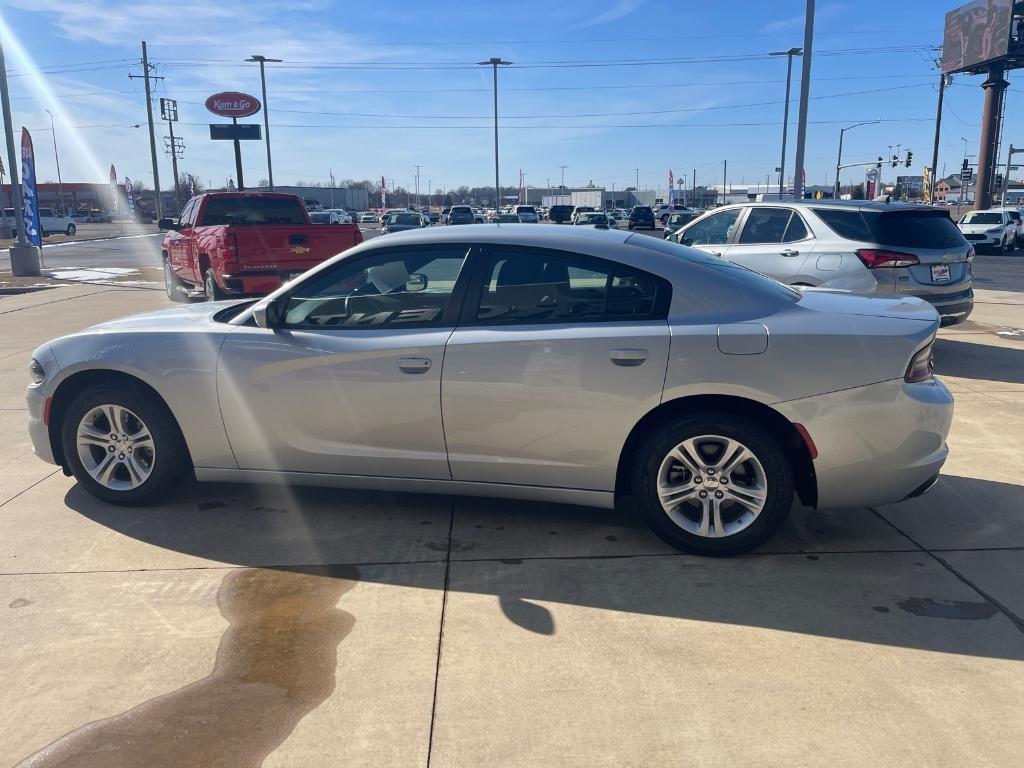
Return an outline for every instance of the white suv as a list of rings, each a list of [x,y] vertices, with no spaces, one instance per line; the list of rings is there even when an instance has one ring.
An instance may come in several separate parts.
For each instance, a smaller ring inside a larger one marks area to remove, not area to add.
[[[539,218],[535,208],[529,205],[516,205],[512,212],[517,215],[521,223],[539,223]]]
[[[44,237],[54,234],[64,234],[72,236],[76,233],[76,225],[72,217],[61,213],[51,208],[39,208],[40,229]]]
[[[1017,241],[1017,226],[1007,211],[999,209],[972,211],[962,216],[958,223],[958,227],[968,241],[978,250],[985,248],[1002,253],[1009,253],[1015,249]]]

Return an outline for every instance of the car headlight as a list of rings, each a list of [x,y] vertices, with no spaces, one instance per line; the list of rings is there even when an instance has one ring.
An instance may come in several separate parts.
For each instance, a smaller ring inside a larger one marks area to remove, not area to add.
[[[39,361],[34,358],[32,358],[29,365],[29,372],[30,378],[33,384],[39,384],[43,382],[45,378],[45,370]]]
[[[1002,227],[996,227],[998,228],[994,228],[987,230],[987,234],[996,235],[1001,234],[1003,230]]]

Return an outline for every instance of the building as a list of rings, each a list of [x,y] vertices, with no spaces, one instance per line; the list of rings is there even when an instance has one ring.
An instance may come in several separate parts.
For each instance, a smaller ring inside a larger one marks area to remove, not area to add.
[[[331,187],[289,186],[275,186],[273,191],[298,195],[306,201],[307,207],[328,209],[333,208],[344,208],[350,210],[363,211],[370,208],[370,195],[366,189],[355,187],[351,188]],[[269,191],[265,187],[257,191]],[[256,191],[251,188],[246,191]]]

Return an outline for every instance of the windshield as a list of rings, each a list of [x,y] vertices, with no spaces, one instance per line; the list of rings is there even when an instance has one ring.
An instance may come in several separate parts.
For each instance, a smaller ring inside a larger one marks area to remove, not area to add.
[[[330,223],[331,219],[330,214],[326,213],[319,212],[315,212],[310,214],[310,219],[312,223],[317,224],[325,224]]]
[[[976,224],[997,225],[1002,223],[1002,214],[993,212],[972,212],[963,216],[960,223],[967,224]]]
[[[419,214],[407,213],[400,213],[398,214],[393,214],[388,217],[387,223],[389,226],[398,225],[411,225],[418,226],[422,223]]]
[[[606,218],[604,214],[596,213],[582,213],[577,219],[577,224],[591,224],[606,223]]]
[[[535,213],[535,209],[531,206],[519,206],[515,209],[517,213],[524,213],[531,214]]]
[[[232,226],[249,226],[305,224],[306,220],[301,204],[296,198],[282,197],[250,197],[208,197],[199,226],[227,225]]]

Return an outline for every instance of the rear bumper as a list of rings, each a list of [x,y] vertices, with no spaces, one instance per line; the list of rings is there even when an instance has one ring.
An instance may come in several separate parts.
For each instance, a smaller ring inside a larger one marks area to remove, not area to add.
[[[942,327],[956,324],[966,320],[973,310],[974,304],[974,298],[973,287],[966,290],[937,296],[925,295],[919,296],[934,306],[940,316]]]
[[[827,509],[872,506],[897,502],[923,492],[938,474],[948,455],[946,440],[953,416],[954,402],[951,393],[937,377],[924,383],[909,384],[899,379],[775,405],[784,416],[806,428],[818,451],[814,464],[818,495],[818,507]]]

